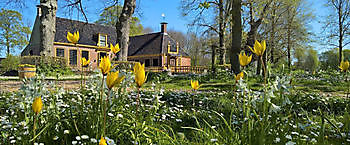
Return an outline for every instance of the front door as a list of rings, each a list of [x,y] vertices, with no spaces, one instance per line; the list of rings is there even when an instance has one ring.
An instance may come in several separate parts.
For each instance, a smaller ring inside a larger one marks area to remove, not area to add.
[[[170,66],[176,66],[176,59],[175,58],[171,58],[170,61]]]

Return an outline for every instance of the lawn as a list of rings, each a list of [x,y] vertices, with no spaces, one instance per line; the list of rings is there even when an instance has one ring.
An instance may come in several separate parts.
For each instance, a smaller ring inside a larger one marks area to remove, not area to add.
[[[103,91],[103,101],[101,101],[101,75],[91,75],[81,89],[66,90],[58,86],[53,86],[40,77],[26,81],[17,92],[0,92],[1,140],[4,144],[31,144],[35,143],[56,144],[98,144],[102,133],[108,144],[260,144],[350,144],[350,119],[349,108],[350,100],[345,97],[349,84],[339,72],[321,72],[317,74],[294,72],[287,74],[270,75],[266,86],[262,77],[248,73],[243,80],[236,81],[231,73],[221,71],[214,76],[210,74],[203,75],[187,74],[179,74],[171,76],[160,73],[148,73],[146,82],[139,91],[134,82],[134,75],[130,72],[124,72],[125,78],[122,83],[109,92],[105,85]],[[41,112],[36,115],[32,110],[33,99],[39,96],[42,98],[43,108]],[[200,88],[195,91],[191,89],[190,79],[199,80]],[[140,104],[135,100],[140,96]]]

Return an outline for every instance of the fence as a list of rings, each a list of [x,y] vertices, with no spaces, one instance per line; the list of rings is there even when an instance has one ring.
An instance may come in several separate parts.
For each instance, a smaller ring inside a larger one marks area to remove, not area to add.
[[[203,66],[171,66],[169,71],[173,72],[174,73],[195,73],[199,74],[204,72],[209,69],[208,68]],[[167,71],[167,69],[162,67],[145,67],[146,71],[153,72],[160,72]]]

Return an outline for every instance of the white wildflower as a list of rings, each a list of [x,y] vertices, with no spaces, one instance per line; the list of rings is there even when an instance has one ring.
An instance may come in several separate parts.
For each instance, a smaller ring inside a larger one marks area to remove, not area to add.
[[[81,138],[84,139],[88,139],[90,137],[86,135],[82,135]]]

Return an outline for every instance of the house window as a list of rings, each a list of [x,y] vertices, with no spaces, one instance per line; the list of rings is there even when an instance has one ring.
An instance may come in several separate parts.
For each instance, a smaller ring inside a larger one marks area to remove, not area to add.
[[[62,48],[56,48],[56,57],[64,57],[64,49]]]
[[[82,56],[80,57],[87,59],[85,60],[89,60],[89,51],[82,51]]]
[[[102,57],[106,56],[107,54],[105,52],[102,52],[98,53],[98,59],[99,61],[98,62],[100,63]]]
[[[176,66],[176,60],[172,58],[171,60],[170,58],[170,66]]]
[[[168,43],[168,53],[177,54],[178,54],[178,44],[177,42],[176,47],[174,47],[172,46],[170,40]]]
[[[77,50],[69,50],[69,65],[77,65]]]
[[[153,59],[153,66],[159,66],[158,59]]]
[[[151,66],[150,65],[150,59],[146,59],[145,62],[145,67]]]
[[[107,47],[107,35],[105,35],[99,34],[99,41],[98,45],[101,47]]]

